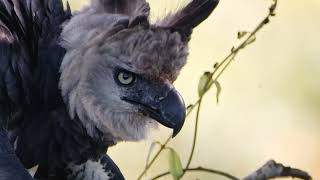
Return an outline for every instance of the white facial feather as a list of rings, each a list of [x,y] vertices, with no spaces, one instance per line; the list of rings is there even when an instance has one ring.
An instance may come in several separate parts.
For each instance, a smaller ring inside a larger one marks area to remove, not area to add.
[[[118,87],[113,78],[114,63],[118,61],[112,57],[107,57],[94,50],[88,49],[81,57],[77,55],[77,51],[72,51],[66,57],[65,60],[71,63],[66,63],[61,66],[61,78],[60,83],[63,97],[68,105],[71,117],[73,117],[77,114],[90,136],[95,137],[96,129],[98,129],[108,136],[107,139],[113,139],[115,142],[124,140],[131,141],[142,140],[150,127],[155,127],[156,125],[155,121],[139,114],[136,107],[121,100]],[[66,58],[72,58],[72,61]]]
[[[61,71],[60,84],[62,95],[67,106],[71,117],[78,116],[90,136],[95,137],[97,129],[104,133],[107,139],[111,139],[116,142],[119,141],[135,141],[144,139],[149,129],[158,125],[156,121],[140,114],[137,107],[121,100],[119,86],[114,82],[113,74],[115,67],[120,67],[150,76],[154,76],[160,80],[168,80],[172,82],[176,79],[181,69],[185,65],[188,52],[188,48],[186,43],[181,41],[180,35],[164,29],[154,27],[150,29],[138,26],[133,28],[128,29],[126,26],[130,17],[120,14],[98,13],[93,7],[89,7],[75,15],[69,22],[65,23],[61,37],[61,45],[68,50],[62,62],[60,70]]]
[[[98,162],[97,162],[89,160],[85,163],[80,165],[71,164],[66,168],[68,169],[72,172],[71,173],[68,177],[68,179],[77,180],[107,180],[111,179],[114,175],[113,174],[110,170],[105,170],[99,160]]]

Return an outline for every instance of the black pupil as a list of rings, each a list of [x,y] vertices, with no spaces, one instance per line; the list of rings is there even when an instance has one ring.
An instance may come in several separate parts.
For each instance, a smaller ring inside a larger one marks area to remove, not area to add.
[[[132,76],[128,73],[123,73],[123,79],[125,80],[127,80]]]

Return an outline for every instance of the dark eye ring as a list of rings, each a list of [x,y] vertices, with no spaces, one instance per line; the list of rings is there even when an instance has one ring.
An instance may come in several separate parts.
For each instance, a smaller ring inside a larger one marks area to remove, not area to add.
[[[136,79],[136,75],[134,73],[124,70],[119,70],[116,74],[116,78],[118,82],[122,85],[130,85],[134,83]]]

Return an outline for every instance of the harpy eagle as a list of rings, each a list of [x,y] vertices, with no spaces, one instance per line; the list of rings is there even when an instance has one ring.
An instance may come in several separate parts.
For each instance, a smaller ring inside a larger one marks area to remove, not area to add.
[[[124,179],[119,169],[106,154],[107,148],[121,141],[138,141],[145,137],[149,129],[160,124],[173,129],[173,137],[179,132],[183,125],[185,117],[185,106],[181,97],[172,84],[176,79],[188,56],[188,44],[193,29],[208,17],[218,4],[218,0],[193,0],[175,13],[170,14],[153,24],[149,22],[150,7],[145,0],[92,0],[91,5],[72,15],[69,6],[64,10],[62,0],[0,0],[0,124],[0,180],[23,180],[32,179],[25,169],[39,165],[34,178],[55,180],[74,179]]]

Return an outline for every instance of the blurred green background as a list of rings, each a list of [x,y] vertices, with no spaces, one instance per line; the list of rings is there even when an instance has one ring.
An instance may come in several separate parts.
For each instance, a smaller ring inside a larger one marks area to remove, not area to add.
[[[226,171],[239,177],[243,177],[262,165],[271,158],[288,165],[309,171],[315,179],[320,179],[320,44],[320,0],[303,1],[299,0],[280,0],[276,17],[258,34],[256,43],[241,52],[229,69],[224,74],[220,80],[222,87],[222,92],[219,105],[216,105],[214,90],[208,94],[204,103],[201,116],[199,138],[192,166],[203,166]],[[187,104],[196,101],[198,80],[205,70],[211,70],[212,65],[223,58],[237,42],[236,35],[239,30],[251,30],[267,13],[271,0],[221,0],[219,6],[209,19],[202,24],[194,31],[190,46],[190,54],[188,62],[175,84],[182,94]],[[151,142],[155,140],[163,141],[171,132],[161,126],[158,130],[154,131],[146,141],[137,143],[125,142],[109,149],[108,153],[115,161],[128,179],[136,179],[143,169]],[[176,149],[185,164],[191,148],[195,113],[187,121],[181,133],[170,145]],[[152,20],[164,15],[167,11],[178,8],[185,1],[179,0],[149,0],[152,10]],[[154,175],[168,170],[167,154],[165,153],[147,174],[149,178]],[[223,178],[200,173],[190,173],[183,179],[223,179]],[[89,0],[69,0],[74,11],[88,4]],[[172,179],[168,176],[162,179]]]

